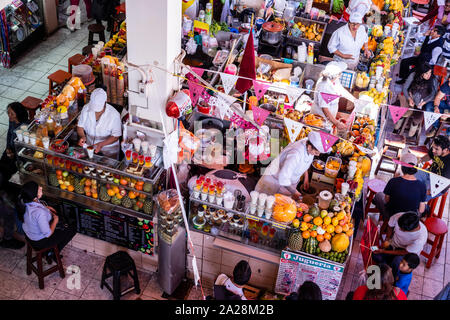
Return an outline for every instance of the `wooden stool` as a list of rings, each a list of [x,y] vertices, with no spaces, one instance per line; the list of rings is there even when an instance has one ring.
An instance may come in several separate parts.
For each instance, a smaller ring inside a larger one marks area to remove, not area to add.
[[[72,66],[80,65],[85,58],[85,56],[81,54],[76,54],[74,55],[68,59],[68,72],[71,73],[72,73]]]
[[[429,149],[425,146],[412,146],[408,148],[409,152],[413,154],[419,159],[420,159],[427,155],[429,151]]]
[[[398,164],[394,163],[390,158],[386,157],[387,156],[398,159],[401,155],[402,151],[406,146],[406,138],[400,135],[391,133],[387,133],[385,139],[383,152],[380,159],[375,172],[375,176],[380,170],[382,171],[394,174],[397,170]],[[394,165],[394,170],[387,169],[381,168],[383,161],[392,162]]]
[[[26,238],[27,248],[27,268],[26,273],[30,276],[32,271],[37,275],[39,283],[39,288],[44,290],[44,278],[49,275],[57,271],[59,271],[61,278],[65,278],[65,274],[60,255],[57,245],[51,247],[38,250],[33,248],[30,243],[28,238]],[[42,258],[49,250],[53,250],[58,264],[46,270],[43,270],[43,265]],[[36,251],[36,257],[31,256],[33,251]],[[37,268],[32,264],[37,261]]]
[[[57,70],[57,71],[48,76],[49,82],[49,95],[53,95],[55,87],[63,83],[68,80],[70,80],[72,76],[71,73],[66,72],[62,70]]]
[[[374,198],[377,193],[382,192],[383,192],[386,185],[386,182],[382,180],[376,179],[373,179],[369,180],[367,185],[368,187],[368,191],[367,200],[364,212],[364,219],[366,219],[368,215],[369,212],[378,212],[380,211],[376,208],[370,208],[371,205]]]
[[[114,300],[120,300],[120,297],[134,290],[138,294],[140,293],[140,289],[138,277],[136,268],[135,264],[133,260],[127,252],[123,251],[119,251],[107,257],[103,268],[102,277],[100,286],[103,290],[103,285],[113,294]],[[134,282],[134,285],[122,291],[121,288],[121,283],[120,283],[122,275],[127,275],[131,276]],[[110,277],[113,277],[113,288],[111,288],[105,280]],[[109,268],[110,273],[107,272]]]
[[[43,102],[42,100],[31,96],[27,96],[21,103],[27,110],[29,115],[29,119],[31,120],[34,119],[35,113],[38,108],[40,108],[41,103]]]
[[[105,37],[105,27],[101,24],[92,24],[88,26],[89,34],[89,35],[88,45],[94,45],[92,44],[99,42],[97,41],[94,42],[94,34],[98,34],[99,36],[99,41],[103,41],[104,43],[106,42]]]
[[[439,258],[445,236],[448,231],[447,224],[441,219],[433,216],[426,219],[424,223],[427,229],[429,236],[431,233],[434,237],[434,240],[427,239],[427,243],[432,245],[431,251],[429,252],[422,251],[421,254],[428,259],[426,264],[426,268],[430,268],[433,258]]]

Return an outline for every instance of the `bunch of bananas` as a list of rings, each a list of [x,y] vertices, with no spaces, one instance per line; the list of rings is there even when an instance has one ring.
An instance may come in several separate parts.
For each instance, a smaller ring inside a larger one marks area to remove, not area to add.
[[[344,156],[350,156],[354,153],[355,149],[352,143],[346,140],[341,140],[336,146],[338,152],[342,154]]]
[[[360,98],[362,95],[366,95],[372,98],[375,104],[379,104],[382,103],[387,95],[387,94],[384,90],[380,92],[379,92],[374,88],[373,88],[368,91],[364,91],[360,92]]]

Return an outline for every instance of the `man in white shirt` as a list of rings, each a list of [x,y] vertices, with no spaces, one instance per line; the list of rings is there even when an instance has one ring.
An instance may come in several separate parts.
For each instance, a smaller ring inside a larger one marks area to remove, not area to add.
[[[287,146],[271,163],[267,168],[255,187],[256,192],[272,195],[279,193],[298,199],[301,194],[296,189],[302,175],[305,175],[303,184],[305,189],[309,189],[309,179],[307,171],[312,164],[314,156],[318,156],[322,153],[325,153],[319,132],[313,131],[308,134],[308,139],[302,139]]]
[[[444,27],[440,26],[436,26],[430,30],[425,33],[426,37],[422,45],[421,50],[419,55],[408,58],[402,59],[400,65],[399,76],[399,80],[395,83],[400,84],[404,84],[410,73],[412,72],[411,67],[412,65],[417,66],[417,65],[427,63],[433,66],[436,64],[439,58],[443,51],[444,40],[444,36],[446,31]]]
[[[427,241],[428,236],[428,232],[425,225],[421,222],[418,214],[413,211],[403,212],[395,214],[389,219],[386,240],[383,244],[384,247],[374,252],[373,259],[378,263],[384,262],[389,264],[395,257],[400,255],[402,256],[408,253],[413,253],[420,255]]]
[[[120,150],[119,139],[122,134],[121,120],[120,115],[116,109],[110,105],[106,103],[107,99],[107,94],[103,89],[97,88],[92,92],[89,104],[84,107],[80,115],[77,128],[77,132],[79,137],[79,145],[82,146],[86,144],[95,148],[94,152],[97,153],[102,152],[104,156],[118,159],[119,152]]]
[[[364,47],[364,54],[368,57],[372,54],[368,48],[368,35],[366,29],[362,24],[363,15],[358,11],[351,14],[348,24],[341,27],[333,33],[328,44],[328,51],[335,56],[332,57],[337,61],[343,61],[347,64],[348,68],[354,70],[358,66],[361,48]]]

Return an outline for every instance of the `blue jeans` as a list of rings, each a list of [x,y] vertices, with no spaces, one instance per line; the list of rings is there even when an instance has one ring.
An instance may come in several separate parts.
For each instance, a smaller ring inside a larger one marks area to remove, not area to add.
[[[445,110],[450,110],[450,106],[447,103],[447,101],[441,101],[438,108],[440,113],[443,114]],[[429,112],[434,112],[434,103],[435,102],[431,101],[426,104],[425,105],[425,110]],[[439,119],[435,121],[435,122],[433,125],[437,130],[439,126]]]

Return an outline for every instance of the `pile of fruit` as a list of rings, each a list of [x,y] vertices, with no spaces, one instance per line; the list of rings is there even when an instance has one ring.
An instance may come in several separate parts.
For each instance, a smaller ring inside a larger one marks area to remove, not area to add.
[[[343,156],[345,157],[350,156],[354,154],[355,149],[352,143],[346,140],[339,140],[341,141],[334,146],[333,147],[333,151],[334,153],[338,152],[339,153]]]
[[[340,263],[344,262],[348,254],[348,248],[350,244],[350,238],[353,234],[353,225],[351,221],[351,200],[348,195],[341,203],[334,199],[330,203],[328,210],[320,210],[316,205],[309,208],[308,212],[304,214],[298,219],[294,219],[292,223],[292,232],[288,240],[288,246],[291,250],[298,251],[302,251],[311,254],[320,256]]]
[[[364,89],[368,87],[370,81],[370,77],[364,72],[359,72],[356,79],[355,84],[358,88]]]
[[[382,44],[379,44],[381,50],[380,54],[383,55],[385,54],[390,56],[392,57],[394,53],[394,39],[391,37],[387,37],[383,42]]]
[[[361,117],[357,117],[354,122],[352,126],[351,137],[349,138],[354,144],[359,145],[365,148],[373,149],[375,141],[375,134],[376,130],[375,121],[371,119],[367,116],[363,116]]]
[[[305,124],[316,127],[321,128],[323,128],[324,127],[325,121],[323,117],[319,115],[310,113],[306,115],[305,115],[302,120]]]
[[[312,23],[308,25],[300,21],[295,24],[294,24],[290,33],[292,33],[290,35],[297,37],[319,42],[321,41],[323,32],[324,32],[324,27],[320,24],[316,23]]]
[[[382,104],[387,96],[387,94],[385,90],[379,92],[374,88],[373,88],[368,91],[364,91],[360,92],[360,96],[365,95],[366,95],[372,98],[375,104]]]
[[[115,52],[117,53],[123,50],[127,45],[127,36],[126,27],[126,23],[125,21],[120,25],[120,29],[118,33],[114,35],[113,36],[104,46],[104,48],[110,48]]]
[[[375,37],[382,37],[383,35],[383,27],[380,25],[377,25],[373,26],[373,27],[371,31],[371,35]]]

